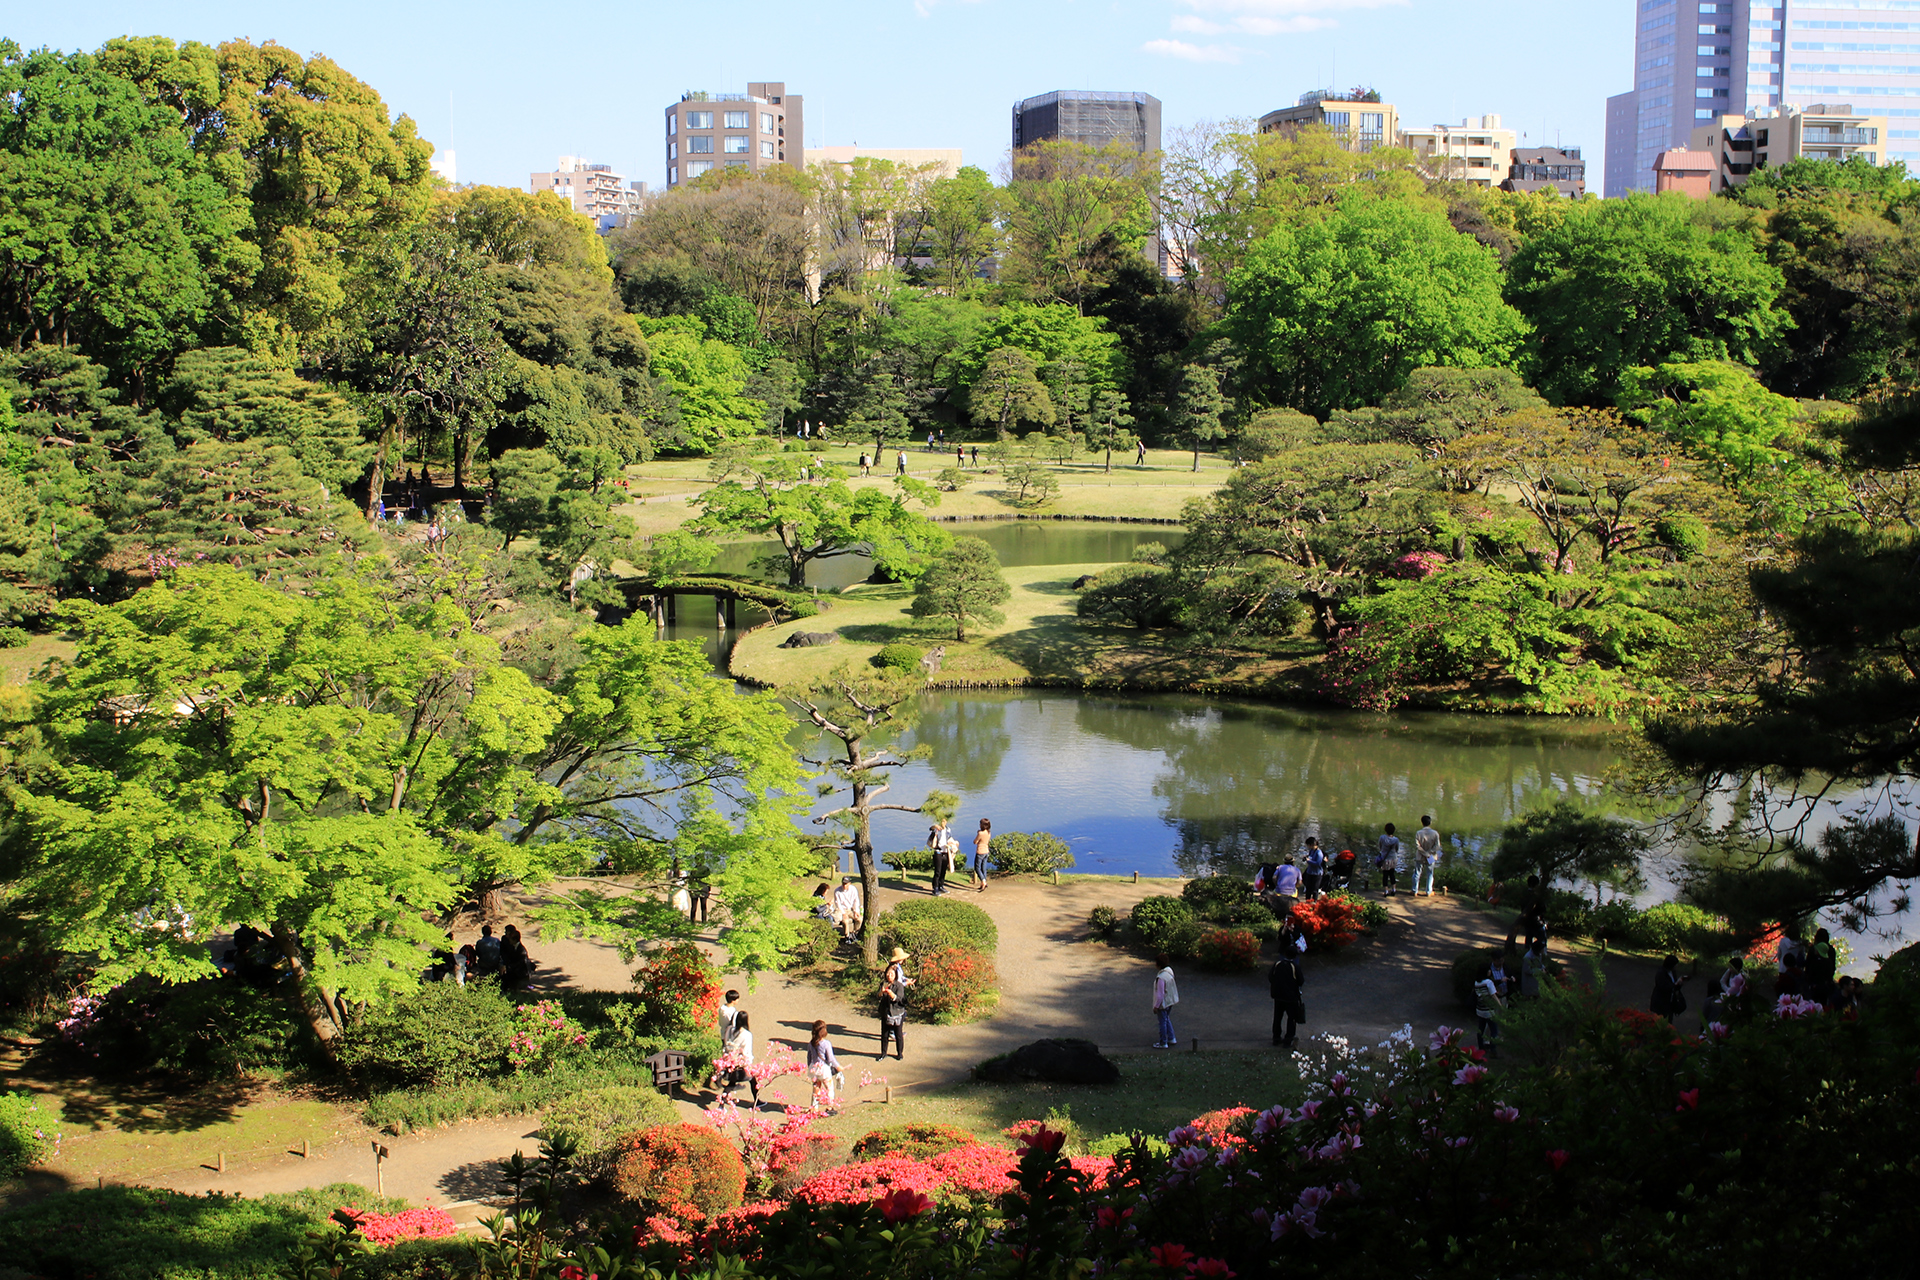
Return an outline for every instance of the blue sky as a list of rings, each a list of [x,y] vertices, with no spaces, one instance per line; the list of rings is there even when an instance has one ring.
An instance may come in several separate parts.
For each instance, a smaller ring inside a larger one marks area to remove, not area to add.
[[[853,0],[775,5],[755,0],[692,0],[604,6],[342,1],[303,4],[108,0],[104,3],[19,6],[3,31],[25,47],[92,48],[118,34],[161,34],[180,39],[277,41],[304,54],[325,53],[380,91],[392,110],[412,115],[435,144],[456,146],[460,181],[519,186],[561,154],[583,155],[656,185],[664,178],[661,110],[684,90],[742,91],[747,80],[783,80],[806,100],[807,145],[960,146],[968,162],[995,171],[1007,147],[1009,108],[1019,98],[1060,88],[1145,90],[1163,100],[1166,127],[1261,114],[1316,86],[1371,83],[1400,108],[1404,123],[1458,122],[1463,116],[1497,112],[1532,145],[1556,142],[1585,147],[1590,191],[1601,190],[1605,97],[1631,87],[1633,0],[1486,0],[1472,4],[1431,0]]]

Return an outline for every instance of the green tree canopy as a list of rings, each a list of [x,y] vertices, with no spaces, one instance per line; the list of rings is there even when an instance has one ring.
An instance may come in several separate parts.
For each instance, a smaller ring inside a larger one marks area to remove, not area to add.
[[[804,587],[807,566],[815,560],[853,554],[867,554],[897,580],[913,580],[923,572],[931,555],[946,546],[949,535],[907,505],[910,500],[931,505],[938,500],[930,485],[909,479],[897,480],[897,496],[872,487],[852,488],[828,467],[809,467],[807,477],[787,455],[737,465],[696,500],[702,512],[690,529],[703,534],[748,534],[772,537],[780,546],[767,560],[791,587]]]
[[[1026,352],[1014,347],[1002,347],[989,354],[969,389],[968,402],[970,415],[977,424],[994,426],[1001,441],[1008,439],[1017,423],[1025,421],[1046,425],[1054,422],[1056,415],[1050,394],[1038,375],[1037,365]]]
[[[1755,366],[1792,324],[1779,305],[1784,282],[1780,270],[1762,257],[1754,231],[1727,208],[1669,194],[1580,203],[1560,223],[1543,228],[1517,251],[1509,267],[1507,297],[1536,330],[1527,365],[1532,384],[1555,403],[1595,405],[1612,402],[1627,369],[1675,360],[1729,360]]]
[[[955,640],[965,642],[968,622],[995,627],[1006,619],[1000,608],[1012,595],[992,546],[976,537],[960,537],[936,557],[917,583],[910,610],[913,617],[936,617],[953,622]]]
[[[1527,324],[1501,298],[1498,266],[1487,248],[1455,232],[1442,215],[1397,202],[1349,196],[1322,219],[1300,225],[1281,224],[1254,245],[1228,283],[1229,305],[1220,329],[1243,352],[1248,380],[1258,398],[1324,418],[1333,411],[1379,402],[1420,366],[1488,367],[1510,364],[1518,357]]]

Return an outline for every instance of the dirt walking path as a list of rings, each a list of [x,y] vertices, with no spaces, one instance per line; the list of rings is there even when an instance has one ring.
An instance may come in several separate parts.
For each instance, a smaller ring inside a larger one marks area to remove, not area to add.
[[[957,888],[952,896],[981,905],[998,924],[1002,1004],[989,1020],[961,1026],[908,1025],[906,1058],[875,1061],[879,1028],[868,1004],[850,1002],[804,979],[766,973],[752,986],[743,975],[730,975],[762,1045],[774,1042],[803,1050],[812,1020],[825,1019],[856,1096],[862,1072],[875,1078],[862,1096],[877,1102],[883,1088],[911,1089],[963,1078],[974,1063],[1043,1036],[1070,1036],[1092,1040],[1110,1054],[1150,1052],[1157,1028],[1149,1006],[1153,969],[1148,959],[1086,939],[1088,913],[1103,903],[1123,912],[1147,895],[1178,892],[1179,882],[1090,877],[1054,886],[1038,881],[999,881],[983,894]],[[1407,1024],[1422,1032],[1467,1018],[1451,996],[1447,969],[1458,952],[1504,940],[1502,918],[1447,897],[1411,898],[1390,899],[1391,922],[1345,952],[1306,958],[1306,1030],[1369,1045]],[[387,1145],[386,1191],[419,1203],[460,1204],[500,1194],[499,1164],[516,1150],[536,1154],[537,1116],[477,1120],[394,1138],[354,1125],[306,1159],[290,1154],[230,1163],[225,1174],[201,1165],[149,1180],[155,1185],[256,1195],[344,1181],[374,1186],[372,1141]],[[1269,1048],[1272,1006],[1264,983],[1269,954],[1251,974],[1213,974],[1185,965],[1177,969],[1182,1000],[1173,1018],[1184,1050]],[[575,941],[533,946],[540,967],[532,990],[626,988],[630,971],[610,946]],[[1644,963],[1616,959],[1606,965],[1609,984],[1632,1000]],[[927,893],[923,883],[890,875],[884,878],[877,909]],[[772,1082],[767,1097],[793,1103],[805,1101],[805,1083],[791,1077]],[[491,1210],[469,1203],[454,1214],[469,1221]],[[688,1119],[698,1110],[682,1101]]]

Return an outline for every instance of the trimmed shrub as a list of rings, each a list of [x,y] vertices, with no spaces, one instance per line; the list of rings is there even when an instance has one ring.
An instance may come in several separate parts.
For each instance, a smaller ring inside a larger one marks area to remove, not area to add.
[[[1692,905],[1676,902],[1657,904],[1638,914],[1629,923],[1626,937],[1632,946],[1650,951],[1707,955],[1733,947],[1732,931],[1726,920]]]
[[[1044,874],[1073,867],[1076,862],[1065,841],[1049,833],[1006,832],[993,835],[990,848],[993,873],[997,876],[1024,874]]]
[[[546,1113],[538,1135],[544,1142],[563,1137],[575,1141],[582,1170],[593,1176],[609,1165],[622,1139],[639,1131],[679,1122],[678,1112],[668,1096],[649,1086],[611,1086],[576,1093],[557,1103]]]
[[[1167,930],[1163,936],[1159,948],[1166,951],[1170,958],[1177,961],[1194,960],[1199,953],[1201,940],[1209,930],[1207,926],[1196,920],[1186,919],[1176,923]]]
[[[1137,1141],[1147,1152],[1163,1158],[1171,1153],[1171,1148],[1162,1139],[1143,1133],[1111,1133],[1087,1143],[1087,1154],[1097,1157],[1114,1158],[1131,1149]]]
[[[840,932],[832,922],[818,917],[809,917],[796,923],[798,936],[794,945],[784,953],[783,968],[788,971],[805,970],[822,966],[833,956],[839,944]]]
[[[871,1160],[887,1155],[898,1155],[924,1160],[954,1149],[973,1145],[977,1140],[971,1132],[954,1126],[931,1123],[908,1123],[870,1131],[854,1143],[851,1156],[857,1161]]]
[[[613,1189],[624,1200],[644,1211],[665,1213],[681,1219],[704,1219],[742,1205],[747,1177],[744,1162],[731,1143],[709,1126],[682,1123],[656,1126],[631,1135],[619,1144],[612,1177]]]
[[[0,626],[0,649],[8,649],[22,647],[29,643],[31,636],[25,629],[15,626]]]
[[[34,1098],[24,1093],[0,1093],[0,1179],[11,1178],[46,1159],[57,1147],[59,1141],[57,1125],[49,1118]]]
[[[1195,915],[1204,919],[1222,919],[1247,906],[1258,906],[1251,884],[1232,876],[1212,876],[1191,880],[1182,888],[1181,899],[1189,905]]]
[[[1129,918],[1134,930],[1144,945],[1153,950],[1171,949],[1168,944],[1176,928],[1194,923],[1193,909],[1182,899],[1164,895],[1147,897],[1134,906]]]
[[[1258,962],[1261,948],[1260,939],[1250,931],[1235,929],[1211,929],[1202,934],[1197,943],[1196,957],[1204,967],[1227,972],[1252,970]]]
[[[896,852],[890,852],[879,855],[880,859],[884,864],[901,871],[930,871],[932,867],[932,851],[926,847]]]
[[[1089,938],[1110,941],[1115,935],[1121,922],[1117,912],[1112,906],[1100,905],[1092,909],[1089,916]]]
[[[893,946],[902,946],[914,955],[925,955],[944,948],[959,947],[991,955],[997,952],[998,937],[997,926],[986,912],[971,903],[928,898],[904,901],[883,913],[877,921],[883,955]]]
[[[890,643],[881,647],[871,659],[871,664],[878,668],[894,670],[910,674],[918,672],[924,651],[917,646],[903,643]]]
[[[1444,857],[1436,870],[1436,882],[1439,888],[1485,902],[1493,886],[1492,878],[1478,867]]]
[[[963,1020],[997,1003],[997,974],[990,959],[978,951],[962,947],[944,947],[924,956],[914,973],[915,983],[911,990],[910,1008],[935,1022],[949,1023]]]
[[[492,979],[465,984],[429,983],[386,1006],[375,1009],[339,1037],[341,1064],[371,1086],[388,1088],[459,1083],[499,1072],[514,1031],[512,1004]]]
[[[683,941],[648,953],[645,962],[634,971],[633,982],[645,1006],[644,1023],[649,1030],[664,1033],[708,1027],[716,1021],[722,988],[718,971],[695,944]]]
[[[553,1068],[561,1057],[585,1046],[588,1038],[580,1024],[571,1018],[557,1000],[542,1000],[534,1003],[521,1005],[514,1011],[514,1030],[508,1046],[508,1061],[515,1071],[541,1073]]]

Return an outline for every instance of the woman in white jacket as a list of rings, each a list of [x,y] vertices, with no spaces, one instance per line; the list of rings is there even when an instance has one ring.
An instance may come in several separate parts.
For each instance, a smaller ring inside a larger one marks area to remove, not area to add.
[[[741,1064],[734,1068],[727,1083],[728,1094],[743,1081],[748,1084],[754,1107],[759,1107],[757,1082],[751,1075],[750,1068],[754,1060],[754,1042],[750,1027],[749,1015],[742,1010],[734,1018],[732,1037],[726,1043],[726,1052]]]
[[[1163,953],[1156,956],[1157,971],[1153,989],[1153,1008],[1158,1020],[1159,1038],[1154,1047],[1168,1049],[1177,1047],[1178,1042],[1171,1019],[1171,1010],[1179,1001],[1177,986],[1169,957]]]

